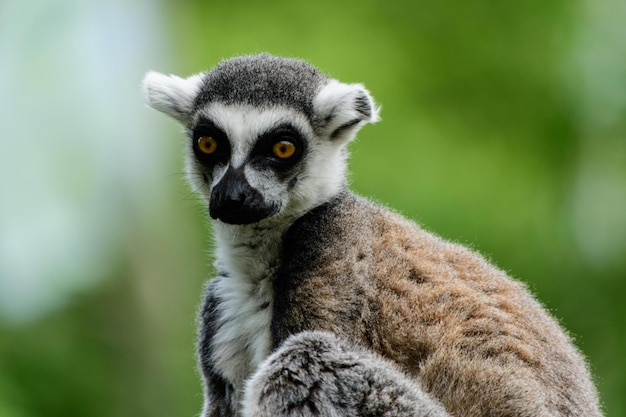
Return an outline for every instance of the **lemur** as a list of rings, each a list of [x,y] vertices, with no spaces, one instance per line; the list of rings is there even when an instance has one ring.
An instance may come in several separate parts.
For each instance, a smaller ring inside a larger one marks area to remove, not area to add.
[[[337,82],[303,60],[261,54],[224,60],[210,71],[185,78],[151,72],[145,76],[143,87],[147,104],[179,121],[186,132],[186,168],[190,185],[205,199],[214,230],[216,277],[208,282],[199,318],[198,357],[206,394],[202,416],[436,416],[602,416],[597,395],[584,359],[567,334],[523,286],[473,251],[429,233],[398,214],[349,192],[346,179],[347,145],[363,125],[379,121],[379,109],[363,85]]]

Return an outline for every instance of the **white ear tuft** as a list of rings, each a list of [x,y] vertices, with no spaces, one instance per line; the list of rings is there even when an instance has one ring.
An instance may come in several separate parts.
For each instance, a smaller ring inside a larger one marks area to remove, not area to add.
[[[146,103],[151,107],[168,115],[184,124],[188,122],[193,108],[193,104],[201,86],[204,74],[202,73],[194,75],[184,79],[173,75],[167,75],[155,72],[148,72],[143,81],[143,90]]]
[[[352,139],[361,126],[367,123],[376,123],[379,119],[379,110],[369,92],[360,84],[345,84],[332,79],[318,94],[313,101],[314,112],[318,121],[318,128],[331,139],[346,142]]]

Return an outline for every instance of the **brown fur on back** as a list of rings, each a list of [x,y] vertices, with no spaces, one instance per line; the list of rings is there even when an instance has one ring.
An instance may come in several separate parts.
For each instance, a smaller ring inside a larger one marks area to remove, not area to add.
[[[459,416],[600,416],[597,396],[583,359],[559,325],[529,293],[524,286],[490,264],[479,255],[460,245],[447,242],[421,229],[398,215],[345,192],[332,202],[314,210],[296,222],[285,238],[281,267],[274,282],[275,300],[272,327],[275,347],[291,334],[306,330],[326,330],[364,345],[396,362],[419,382],[423,389],[441,401],[451,414]]]

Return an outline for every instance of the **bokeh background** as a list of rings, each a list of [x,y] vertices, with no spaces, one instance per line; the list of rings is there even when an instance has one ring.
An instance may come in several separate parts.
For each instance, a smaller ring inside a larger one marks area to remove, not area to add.
[[[334,77],[347,82],[363,82],[382,106],[382,123],[365,127],[351,146],[351,185],[358,192],[395,208],[436,233],[475,248],[530,287],[574,337],[593,369],[607,416],[626,416],[626,3],[622,0],[431,1],[321,0],[307,2],[232,0],[228,1],[68,0],[1,0],[0,15],[0,417],[79,416],[194,416],[200,412],[201,392],[194,360],[195,314],[204,280],[211,275],[211,239],[202,205],[184,184],[181,128],[143,105],[140,82],[147,69],[186,75],[210,68],[225,57],[263,51],[306,58]]]

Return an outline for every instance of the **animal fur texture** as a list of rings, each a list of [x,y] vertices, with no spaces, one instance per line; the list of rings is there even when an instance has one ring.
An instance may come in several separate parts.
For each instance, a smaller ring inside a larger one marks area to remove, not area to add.
[[[263,54],[226,60],[210,71],[184,79],[150,72],[143,82],[147,103],[182,123],[186,133],[187,173],[193,188],[205,199],[214,227],[217,276],[208,283],[199,322],[198,355],[206,392],[202,417],[357,416],[535,416],[602,416],[596,392],[584,360],[567,334],[522,285],[466,247],[443,240],[392,211],[349,192],[346,179],[346,146],[364,124],[378,121],[378,109],[368,91],[360,84],[347,84],[331,79],[306,62]]]
[[[303,417],[326,416],[446,417],[450,416],[441,405],[422,390],[393,364],[361,346],[351,345],[330,333],[317,331],[309,332],[305,331],[290,337],[262,365],[248,382],[243,407],[243,415],[270,417],[277,416]]]

